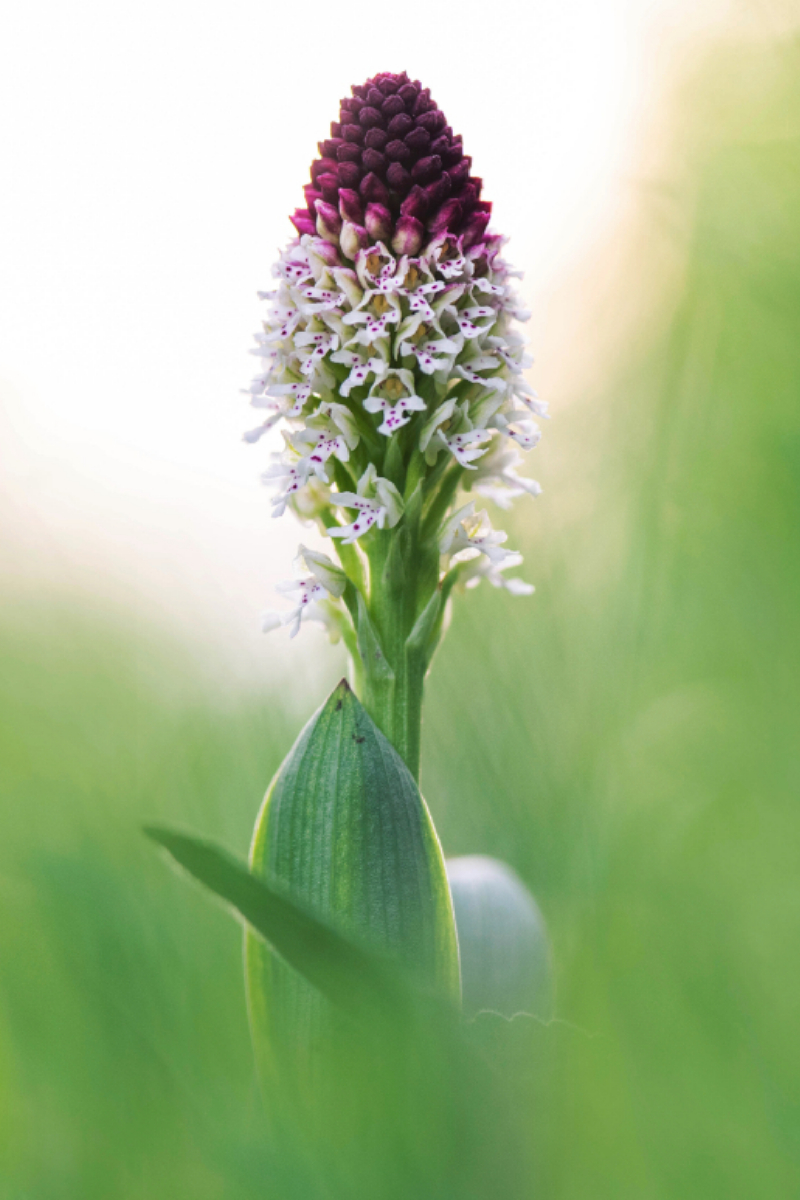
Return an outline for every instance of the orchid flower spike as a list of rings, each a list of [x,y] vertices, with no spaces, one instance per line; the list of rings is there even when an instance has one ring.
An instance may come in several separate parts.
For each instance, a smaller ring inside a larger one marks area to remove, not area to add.
[[[504,548],[506,537],[468,497],[476,494],[506,510],[522,494],[538,495],[540,485],[516,472],[521,453],[536,446],[546,408],[523,376],[530,361],[519,326],[527,317],[512,287],[516,273],[503,258],[504,238],[490,230],[491,206],[461,142],[427,90],[404,74],[380,74],[352,88],[311,166],[303,203],[290,217],[296,232],[273,266],[276,289],[263,295],[268,310],[254,350],[262,364],[248,391],[251,404],[262,413],[262,424],[244,436],[249,443],[274,439],[280,427],[284,444],[265,473],[276,517],[288,507],[331,539],[340,564],[303,549],[304,574],[282,589],[295,603],[283,616],[268,615],[264,628],[288,624],[294,637],[303,619],[323,613],[332,635],[345,637],[366,702],[380,691],[375,673],[391,676],[395,708],[403,687],[421,690],[422,678],[446,622],[445,611],[453,585],[471,587],[483,579],[514,594],[530,594],[531,586],[500,573],[519,565],[521,556]],[[378,700],[372,712],[381,725]]]

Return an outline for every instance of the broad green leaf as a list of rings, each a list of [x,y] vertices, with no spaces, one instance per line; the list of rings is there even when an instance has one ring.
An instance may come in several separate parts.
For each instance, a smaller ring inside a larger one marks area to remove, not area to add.
[[[302,732],[270,786],[256,825],[251,855],[253,873],[283,883],[294,897],[361,944],[374,948],[415,979],[421,988],[455,1001],[460,989],[457,942],[450,893],[440,846],[424,800],[404,763],[343,680]],[[249,935],[246,946],[247,985],[256,1054],[263,1079],[291,1076],[298,1084],[315,1079],[318,1063],[335,1024],[324,997],[254,937]]]
[[[447,867],[457,925],[461,960],[464,1015],[470,1017],[484,1010],[492,1010],[507,1017],[526,1012],[546,1020],[552,1013],[552,985],[549,946],[545,922],[533,896],[512,869],[498,860],[485,856],[466,856],[448,860]]]
[[[337,1006],[351,1012],[392,1010],[399,1014],[407,1000],[407,993],[396,973],[376,955],[356,945],[287,894],[286,889],[277,887],[253,875],[247,867],[211,843],[167,829],[147,826],[145,833],[166,850],[179,865],[228,904],[289,964]]]

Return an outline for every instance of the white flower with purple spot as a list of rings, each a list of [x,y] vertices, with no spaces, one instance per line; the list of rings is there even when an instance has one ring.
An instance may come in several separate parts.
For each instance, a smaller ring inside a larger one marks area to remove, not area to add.
[[[386,376],[374,384],[364,402],[364,407],[368,413],[383,413],[383,422],[378,428],[378,432],[389,437],[408,422],[415,411],[425,411],[427,406],[424,400],[415,393],[413,375],[411,371],[401,368],[388,370]]]
[[[333,493],[330,498],[332,506],[359,510],[352,524],[328,528],[327,533],[333,538],[343,538],[343,544],[352,544],[375,526],[379,529],[392,528],[400,521],[404,510],[403,500],[395,485],[378,475],[375,464],[371,462],[359,481],[356,492]]]
[[[297,577],[293,580],[276,584],[277,593],[293,598],[295,606],[285,613],[271,611],[265,614],[262,621],[262,630],[268,632],[282,626],[290,626],[290,638],[295,637],[303,620],[316,619],[328,623],[329,615],[320,613],[319,606],[322,601],[341,598],[348,583],[344,572],[335,565],[329,557],[301,546],[294,564]],[[304,570],[309,574],[300,574]]]
[[[464,562],[479,555],[485,555],[493,564],[500,564],[513,553],[502,548],[507,538],[507,533],[493,530],[485,509],[475,514],[475,502],[471,501],[451,517],[444,526],[441,533],[439,545],[440,552],[444,555],[450,555],[452,563]]]

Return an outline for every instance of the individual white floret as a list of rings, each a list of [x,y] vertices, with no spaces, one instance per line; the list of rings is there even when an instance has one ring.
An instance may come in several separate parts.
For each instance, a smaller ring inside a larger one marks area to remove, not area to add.
[[[404,510],[402,497],[394,484],[378,475],[375,464],[371,462],[357,484],[357,493],[349,492],[333,493],[330,498],[332,506],[358,509],[358,515],[350,525],[329,527],[326,532],[333,538],[343,538],[343,544],[351,544],[375,526],[381,529],[385,527],[392,528],[399,522]]]
[[[522,463],[521,456],[516,448],[501,439],[496,438],[489,449],[477,465],[475,478],[470,481],[470,489],[495,503],[506,511],[511,508],[513,500],[527,493],[533,496],[541,494],[541,487],[535,480],[519,476],[514,469]]]
[[[320,614],[317,609],[320,601],[330,598],[340,598],[343,594],[348,580],[343,571],[337,567],[327,555],[312,551],[301,545],[294,565],[297,573],[296,579],[276,584],[276,591],[293,599],[296,604],[287,612],[267,612],[262,619],[262,631],[267,632],[282,626],[290,626],[290,637],[295,637],[304,619],[320,619],[327,623],[327,617]],[[308,574],[300,574],[304,569]]]
[[[513,553],[502,548],[507,538],[507,533],[493,530],[486,510],[475,513],[475,501],[470,501],[453,515],[442,528],[439,545],[440,552],[444,555],[450,555],[452,563],[465,562],[479,554],[484,555],[494,564],[500,564]]]

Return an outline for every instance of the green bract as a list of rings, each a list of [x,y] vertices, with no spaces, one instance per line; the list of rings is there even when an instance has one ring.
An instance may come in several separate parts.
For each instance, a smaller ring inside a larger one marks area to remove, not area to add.
[[[414,977],[419,986],[457,1002],[460,990],[457,942],[450,893],[440,846],[423,798],[404,763],[343,680],[305,728],[271,784],[256,825],[251,855],[252,872],[279,882],[322,919],[379,951]],[[330,1031],[332,1014],[324,996],[268,950],[258,937],[247,935],[247,984],[255,1044],[261,1073],[271,1079],[283,1071],[295,1077],[312,1069],[315,1057]]]

